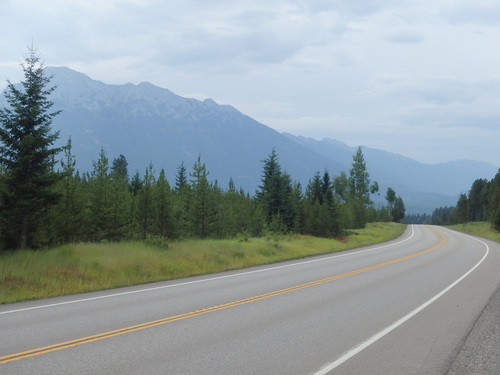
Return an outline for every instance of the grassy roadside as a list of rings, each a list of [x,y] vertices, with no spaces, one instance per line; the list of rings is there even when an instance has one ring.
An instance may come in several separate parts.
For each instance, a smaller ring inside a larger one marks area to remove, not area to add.
[[[156,247],[140,242],[85,244],[70,244],[56,248],[42,251],[21,251],[0,255],[0,303],[11,303],[25,300],[79,293],[211,273],[334,252],[386,241],[396,238],[402,234],[406,226],[393,223],[373,223],[342,239],[328,239],[305,236],[269,236],[262,238],[219,240],[191,240],[172,242],[167,250]]]
[[[469,222],[471,223],[452,225],[454,226],[449,226],[449,228],[477,236],[489,239],[500,243],[500,232],[497,232],[491,228],[491,224],[488,222]]]

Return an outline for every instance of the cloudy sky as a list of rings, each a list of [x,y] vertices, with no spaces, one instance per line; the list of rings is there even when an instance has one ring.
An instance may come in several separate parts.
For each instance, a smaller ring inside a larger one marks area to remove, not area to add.
[[[19,63],[32,41],[48,66],[67,66],[104,82],[114,84],[149,82],[184,96],[202,99],[209,97],[221,104],[231,104],[242,112],[279,131],[320,139],[327,137],[341,140],[351,146],[362,145],[398,153],[428,164],[463,159],[486,161],[500,168],[500,0],[490,0],[153,0],[1,0],[0,5],[0,77],[16,82],[23,78]]]

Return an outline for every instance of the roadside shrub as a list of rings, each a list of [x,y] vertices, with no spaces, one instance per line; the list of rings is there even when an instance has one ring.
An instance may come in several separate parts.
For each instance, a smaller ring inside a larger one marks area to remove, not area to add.
[[[167,238],[162,236],[154,235],[148,235],[145,240],[145,244],[149,246],[156,247],[163,250],[168,250],[169,248],[169,242]]]

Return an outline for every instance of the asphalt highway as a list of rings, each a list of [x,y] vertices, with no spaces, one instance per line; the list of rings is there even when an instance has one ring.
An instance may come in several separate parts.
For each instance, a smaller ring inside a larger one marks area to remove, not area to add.
[[[0,306],[0,374],[271,374],[385,374],[446,374],[461,351],[471,331],[500,284],[500,244],[469,236],[440,227],[424,226],[409,226],[403,236],[394,241],[335,254],[206,276],[84,294]]]

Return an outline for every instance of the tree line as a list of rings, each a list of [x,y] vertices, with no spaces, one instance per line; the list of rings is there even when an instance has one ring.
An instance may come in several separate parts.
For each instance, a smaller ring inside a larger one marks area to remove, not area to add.
[[[487,179],[477,179],[473,182],[469,191],[460,195],[455,206],[447,207],[440,207],[434,210],[427,222],[431,224],[442,225],[463,224],[469,222],[474,222],[485,221],[490,223],[493,229],[500,232],[500,168],[494,178],[488,181]]]
[[[327,171],[313,175],[305,189],[280,166],[278,152],[274,148],[263,162],[261,183],[253,195],[238,188],[231,179],[227,187],[221,187],[216,180],[210,180],[208,170],[200,155],[190,170],[182,164],[178,166],[174,183],[168,181],[163,168],[157,173],[153,164],[148,165],[142,174],[129,175],[127,158],[122,154],[110,161],[103,148],[89,173],[81,173],[77,170],[70,137],[65,147],[57,148],[53,146],[60,134],[51,130],[51,121],[60,111],[51,111],[52,103],[48,98],[56,87],[48,87],[52,77],[46,77],[39,57],[31,48],[22,66],[26,78],[19,89],[9,81],[5,94],[9,107],[0,110],[0,250],[39,248],[77,241],[119,241],[133,239],[141,239],[154,242],[157,246],[168,246],[168,240],[182,238],[218,238],[259,236],[266,232],[311,234],[315,236],[334,237],[342,235],[346,229],[362,228],[369,221],[400,221],[404,216],[405,210],[403,200],[390,187],[386,193],[387,206],[376,210],[370,197],[379,191],[377,182],[371,183],[361,148],[355,153],[349,175],[343,172],[333,178]],[[62,154],[62,160],[57,161],[57,157]]]

